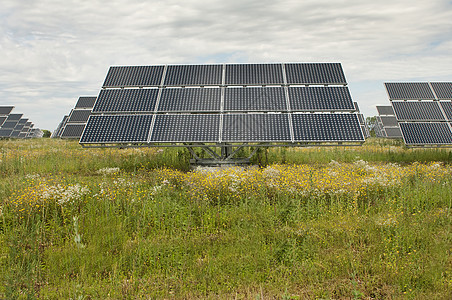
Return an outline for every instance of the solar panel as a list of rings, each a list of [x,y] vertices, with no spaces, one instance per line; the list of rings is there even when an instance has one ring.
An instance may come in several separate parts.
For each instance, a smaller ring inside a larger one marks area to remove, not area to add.
[[[14,107],[15,106],[0,106],[0,115],[8,115],[10,114]]]
[[[220,85],[222,84],[223,65],[168,65],[167,68],[164,82],[164,86],[191,86]]]
[[[20,132],[20,130],[13,130],[10,136],[10,137],[15,138],[19,138]]]
[[[342,67],[340,63],[288,63],[290,64],[285,64],[285,68],[287,81],[287,84],[305,84],[340,85],[346,85],[347,83],[343,71]]]
[[[220,111],[221,103],[221,88],[166,88],[162,90],[159,103],[158,112],[201,112]]]
[[[395,83],[384,83],[389,96],[389,100],[434,100],[435,98],[433,93],[428,82],[399,82]]]
[[[437,97],[437,99],[442,100],[452,100],[452,82],[431,82],[431,85]]]
[[[91,115],[88,121],[84,132],[80,140],[80,144],[87,143],[142,143],[147,142],[152,120],[152,115]]]
[[[392,106],[376,106],[377,110],[379,115],[395,115],[394,108],[393,110]]]
[[[225,114],[223,117],[223,133],[222,140],[225,142],[278,142],[291,141],[289,121],[289,114]]]
[[[103,85],[104,88],[109,87],[139,87],[160,86],[162,78],[164,69],[164,66],[112,66],[109,70]]]
[[[93,96],[95,97],[79,97],[79,98],[76,104],[75,108],[93,108],[97,97]]]
[[[158,89],[106,89],[100,91],[98,98],[92,111],[96,113],[109,112],[153,112],[155,108],[155,104],[158,96]]]
[[[385,127],[384,130],[388,138],[402,138],[402,135],[400,127]]]
[[[4,128],[0,128],[0,137],[10,137],[10,136],[13,131],[13,129],[11,128],[6,129]]]
[[[27,132],[20,132],[19,137],[20,138],[26,138],[28,134],[28,130]]]
[[[245,111],[243,112],[252,111],[287,111],[287,105],[284,88],[282,87],[248,87],[244,88],[236,87],[225,88],[224,99],[224,111]]]
[[[155,121],[150,141],[155,142],[219,142],[219,138],[220,114],[167,114],[163,115],[155,115]]]
[[[17,123],[17,124],[14,128],[14,130],[18,130],[21,131],[25,126],[25,124],[23,124]]]
[[[7,120],[5,121],[19,121],[23,115],[21,114],[9,114]]]
[[[452,121],[452,102],[450,101],[440,101],[440,105],[442,108],[447,118],[447,119]]]
[[[23,118],[19,120],[18,124],[26,124],[28,121],[28,119],[25,119]]]
[[[400,102],[395,101],[391,102],[394,109],[398,121],[441,121],[445,120],[445,119],[437,102],[431,101],[404,101]]]
[[[360,125],[364,125],[366,124],[363,114],[358,114],[358,118]]]
[[[353,111],[356,110],[347,87],[288,87],[291,110],[294,111]]]
[[[450,127],[447,123],[400,123],[400,127],[402,131],[404,140],[407,145],[427,145],[431,144],[433,145],[452,144],[452,133]]]
[[[294,140],[297,142],[330,142],[353,141],[360,142],[364,141],[363,133],[362,131],[356,114],[293,114],[293,120]]]
[[[276,84],[280,85],[284,83],[281,64],[227,64],[225,72],[225,85],[269,85]]]
[[[4,123],[7,118],[6,116],[0,116],[0,127],[1,127],[3,123]]]
[[[8,119],[3,123],[2,128],[5,129],[14,129],[18,122],[17,120],[15,121],[8,121]]]
[[[75,110],[72,110],[69,118],[67,121],[67,123],[86,123],[91,113],[91,110],[73,109]]]
[[[399,126],[397,120],[395,116],[380,116],[383,126],[388,127],[395,127]]]
[[[85,127],[85,124],[67,124],[63,130],[62,135],[61,133],[61,138],[80,138]]]

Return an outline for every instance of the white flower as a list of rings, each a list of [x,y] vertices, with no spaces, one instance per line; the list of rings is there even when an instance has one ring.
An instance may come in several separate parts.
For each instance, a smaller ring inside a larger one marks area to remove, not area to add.
[[[121,170],[117,167],[110,168],[106,167],[108,168],[99,169],[96,173],[100,174],[105,175],[117,173]]]

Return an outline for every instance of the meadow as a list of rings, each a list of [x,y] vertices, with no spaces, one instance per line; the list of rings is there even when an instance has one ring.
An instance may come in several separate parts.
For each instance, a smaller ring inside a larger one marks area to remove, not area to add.
[[[74,141],[42,139],[40,140],[0,140],[0,299],[253,299],[452,299],[451,219],[452,197],[452,152],[448,149],[406,149],[400,142],[372,138],[360,147],[271,148],[258,150],[250,167],[190,169],[188,152],[181,148],[83,149]]]

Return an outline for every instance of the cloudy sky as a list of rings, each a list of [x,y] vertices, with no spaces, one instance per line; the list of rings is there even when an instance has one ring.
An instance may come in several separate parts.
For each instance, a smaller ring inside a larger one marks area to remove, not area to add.
[[[389,104],[383,84],[387,81],[452,81],[452,0],[419,1],[415,0],[346,1],[316,0],[212,0],[208,1],[192,0],[139,1],[135,0],[2,0],[0,12],[0,105],[15,105],[15,113],[23,113],[40,128],[54,130],[64,115],[69,113],[79,96],[97,96],[110,65],[121,65],[295,62],[341,62],[343,67],[353,99],[358,102],[365,116],[376,115],[375,105]]]

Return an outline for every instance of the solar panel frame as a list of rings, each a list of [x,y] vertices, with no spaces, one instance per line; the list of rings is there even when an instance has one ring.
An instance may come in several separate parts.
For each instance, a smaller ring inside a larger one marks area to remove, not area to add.
[[[346,85],[347,83],[342,67],[341,63],[285,63],[284,66],[287,80],[287,84],[292,85]]]
[[[158,113],[167,112],[219,112],[221,107],[221,88],[166,88],[161,90],[161,93],[157,110]]]
[[[3,123],[2,128],[5,129],[14,129],[18,122],[17,120],[12,121],[8,121],[8,119]]]
[[[274,64],[225,64],[225,80],[224,84],[228,86],[237,86],[260,85],[284,85],[284,80],[282,68],[282,64],[272,63]]]
[[[86,123],[88,119],[91,114],[91,110],[89,109],[73,109],[70,114],[69,119],[68,117],[67,123]]]
[[[0,114],[1,116],[8,115],[9,115],[14,108],[14,106],[0,106]]]
[[[356,114],[318,114],[294,113],[292,116],[292,121],[294,133],[294,142],[363,142],[365,141],[363,133]]]
[[[430,84],[438,100],[452,100],[452,82],[431,82]]]
[[[344,87],[288,87],[290,105],[291,111],[295,112],[299,111],[302,112],[309,111],[307,112],[335,111],[348,111],[353,112],[355,109],[348,87]]]
[[[406,122],[404,123],[400,123],[400,128],[402,132],[403,138],[406,145],[416,146],[435,145],[448,145],[452,144],[452,132],[449,124],[444,122]]]
[[[75,106],[75,109],[81,109],[85,108],[88,109],[92,109],[94,106],[95,102],[97,98],[96,96],[80,96]]]
[[[381,122],[382,123],[384,127],[397,127],[399,126],[397,120],[398,119],[394,116],[380,116]]]
[[[230,114],[224,114],[223,117],[222,142],[290,142],[292,141],[290,126],[290,114],[275,114],[269,113],[263,114],[241,114],[234,113]]]
[[[400,127],[385,127],[384,130],[388,138],[402,138],[402,133]]]
[[[19,138],[20,132],[20,130],[13,130],[10,136],[12,138]]]
[[[18,121],[22,118],[23,114],[9,114],[7,119],[6,122],[11,121]]]
[[[434,100],[436,99],[430,86],[428,82],[388,82],[384,84],[390,100]]]
[[[0,128],[6,120],[7,118],[7,116],[0,116]]]
[[[394,110],[392,106],[376,106],[378,114],[381,115],[386,115],[395,116],[395,114]]]
[[[439,101],[440,105],[445,114],[447,119],[450,121],[452,121],[452,101]]]
[[[93,108],[91,113],[123,113],[128,112],[133,113],[154,112],[159,92],[159,89],[150,88],[152,89],[107,89],[101,90]]]
[[[283,111],[287,112],[288,110],[284,87],[254,87],[230,87],[224,88],[224,105],[223,110],[226,112],[264,112],[266,111],[270,112]]]
[[[149,140],[149,142],[154,143],[218,143],[220,140],[219,132],[220,126],[220,114],[160,114],[155,116],[155,120]]]
[[[0,128],[0,138],[5,138],[10,137],[10,136],[13,131],[13,129],[11,128]]]
[[[80,138],[82,134],[85,127],[85,124],[67,124],[64,128],[61,135],[61,138],[65,138],[70,139]]]
[[[166,68],[166,72],[163,85],[168,87],[181,86],[218,86],[222,85],[223,65],[219,64],[212,64],[210,65],[168,65]]]
[[[91,115],[89,118],[84,131],[80,139],[80,144],[105,144],[118,143],[122,144],[133,143],[147,143],[150,131],[153,115],[138,114],[118,115]]]
[[[161,85],[162,77],[164,72],[165,66],[111,66],[108,72],[103,84],[103,88],[128,87],[156,87]]]
[[[398,121],[445,121],[445,118],[437,101],[392,101],[391,103]]]

